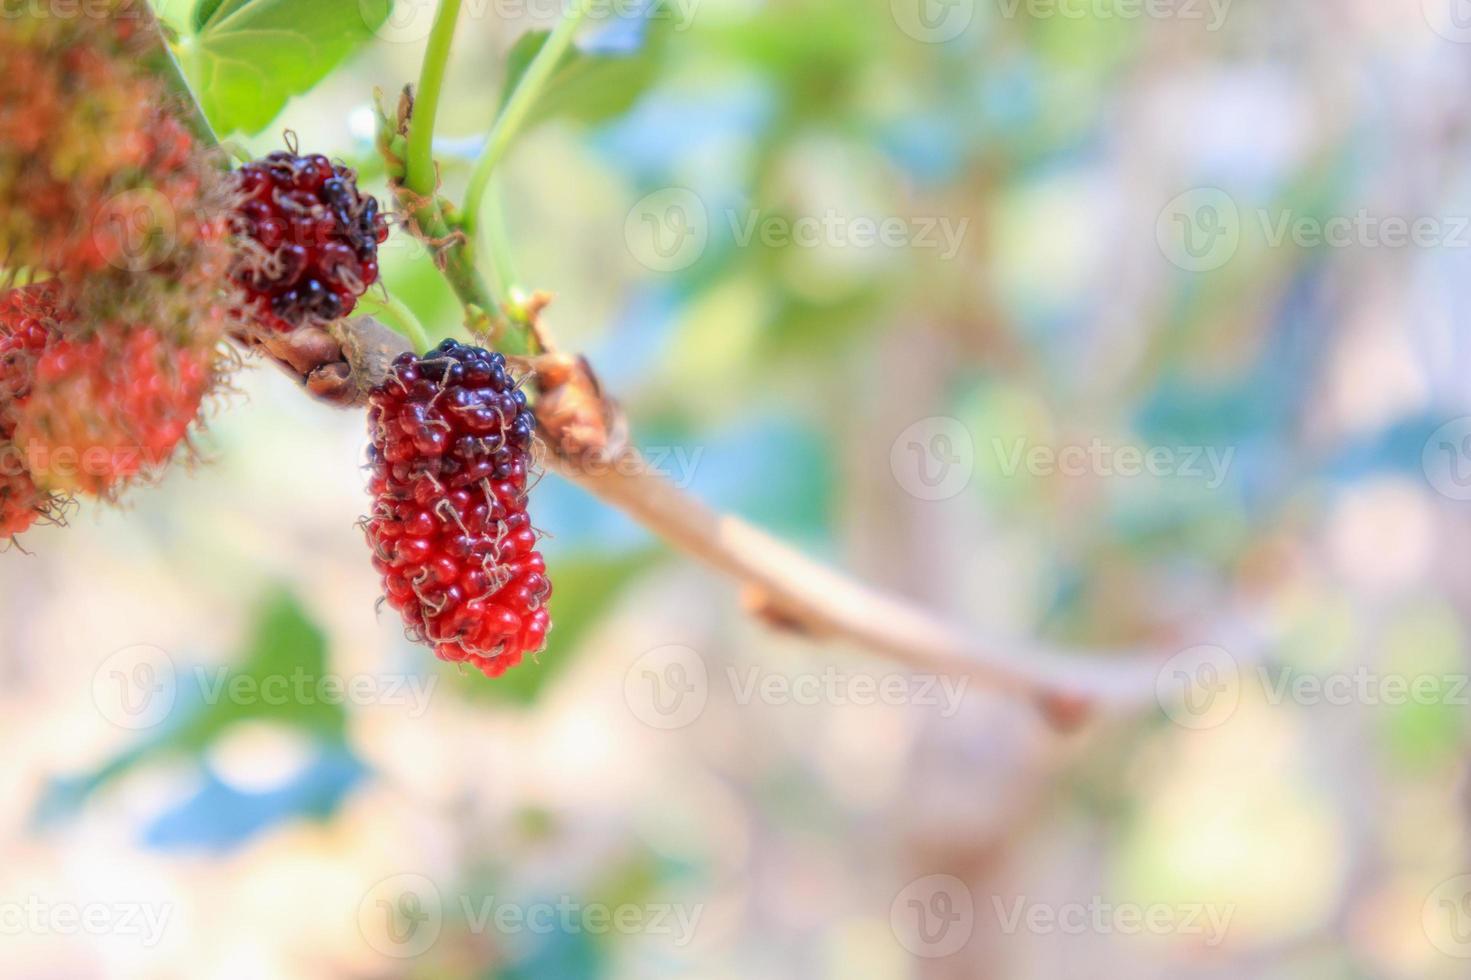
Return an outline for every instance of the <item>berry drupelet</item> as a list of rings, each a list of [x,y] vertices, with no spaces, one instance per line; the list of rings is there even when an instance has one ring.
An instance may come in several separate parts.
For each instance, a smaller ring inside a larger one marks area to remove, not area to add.
[[[320,155],[303,156],[280,150],[237,170],[235,178],[239,197],[232,224],[238,250],[231,276],[247,297],[246,316],[269,330],[289,331],[302,325],[327,323],[351,314],[359,297],[378,280],[377,247],[388,238],[388,224],[374,197],[358,192],[355,172]]]
[[[471,665],[494,677],[543,647],[550,622],[545,604],[552,590],[525,506],[536,422],[502,355],[448,340],[422,357],[404,353],[394,362],[388,378],[371,393],[369,413],[372,514],[363,522],[389,605],[400,612],[411,635],[431,645],[440,659]]]
[[[56,517],[61,500],[39,487],[30,469],[28,456],[14,441],[19,409],[33,388],[37,362],[57,338],[54,322],[55,289],[49,285],[35,285],[0,292],[0,540],[11,538],[43,519]]]

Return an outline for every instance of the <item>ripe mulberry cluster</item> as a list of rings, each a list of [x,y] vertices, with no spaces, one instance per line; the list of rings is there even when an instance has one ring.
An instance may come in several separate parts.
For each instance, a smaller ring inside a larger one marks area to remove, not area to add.
[[[234,177],[239,197],[232,223],[238,253],[230,275],[247,296],[247,316],[268,330],[288,331],[307,324],[324,324],[350,314],[360,297],[378,278],[377,248],[388,237],[388,224],[375,199],[358,191],[355,172],[320,155],[303,156],[281,150],[239,169]]]
[[[135,479],[151,480],[166,467],[200,415],[202,401],[214,382],[214,371],[205,353],[171,345],[153,327],[120,328],[115,336],[102,331],[85,340],[62,339],[49,345],[36,364],[33,391],[22,402],[14,438],[18,446],[51,450],[44,480],[49,488],[108,497]],[[63,457],[56,451],[64,447],[72,451]]]
[[[7,539],[26,530],[38,521],[58,516],[61,501],[38,486],[32,476],[30,463],[14,439],[19,405],[29,396],[35,377],[37,362],[56,337],[54,322],[54,289],[46,284],[9,290],[0,296],[0,539]]]
[[[230,325],[228,212],[234,193],[215,151],[200,145],[185,122],[190,108],[150,71],[150,62],[165,56],[156,23],[141,0],[95,0],[83,16],[57,16],[37,9],[0,18],[0,290],[17,271],[42,285],[4,293],[5,378],[0,380],[0,435],[8,448],[0,514],[0,537],[25,528],[24,510],[43,515],[60,500],[51,493],[80,491],[113,500],[132,482],[157,476],[186,438],[222,363],[219,345]]]
[[[535,420],[502,355],[448,340],[424,356],[400,355],[385,382],[371,392],[369,413],[372,510],[364,525],[389,605],[400,612],[411,635],[431,645],[441,659],[473,666],[494,677],[543,647],[550,622],[546,605],[551,589],[525,505]]]
[[[220,240],[227,199],[212,159],[197,148],[194,138],[180,120],[185,108],[142,66],[158,38],[141,0],[97,0],[84,15],[12,12],[0,22],[0,176],[0,263],[9,269],[27,268],[85,286],[99,273],[153,271],[169,276],[191,266],[198,248]]]

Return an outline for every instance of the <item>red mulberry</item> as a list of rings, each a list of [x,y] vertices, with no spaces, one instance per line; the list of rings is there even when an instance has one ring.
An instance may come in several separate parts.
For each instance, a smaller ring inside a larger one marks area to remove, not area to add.
[[[231,275],[247,296],[247,315],[268,329],[287,331],[309,323],[327,323],[350,314],[360,296],[378,280],[377,248],[388,236],[387,221],[373,197],[358,193],[355,172],[320,155],[302,156],[281,150],[241,168],[235,176],[239,198],[233,222],[238,255]]]
[[[29,268],[75,284],[91,284],[99,273],[157,270],[165,276],[191,264],[196,247],[224,247],[219,233],[227,202],[215,152],[200,146],[180,119],[186,107],[141,66],[146,54],[162,45],[145,5],[135,0],[101,0],[90,13],[66,17],[38,10],[0,15],[0,201],[0,263],[9,269]]]
[[[38,360],[49,345],[55,342],[54,308],[55,290],[51,285],[35,285],[0,293],[0,539],[13,537],[42,519],[55,517],[61,505],[60,499],[38,487],[33,477],[28,453],[14,442],[15,428],[20,405],[31,392]]]
[[[134,479],[153,479],[165,468],[199,416],[203,399],[215,382],[212,351],[176,347],[153,328],[113,325],[84,340],[62,339],[51,344],[36,363],[33,391],[20,404],[14,439],[31,452],[43,451],[48,465],[36,474],[38,481],[50,489],[79,491],[110,499]]]
[[[406,353],[395,361],[387,380],[370,394],[372,512],[364,524],[389,605],[400,612],[412,636],[431,645],[442,660],[469,664],[494,677],[543,647],[550,620],[545,604],[551,589],[525,506],[535,422],[501,355],[448,340],[422,358]]]

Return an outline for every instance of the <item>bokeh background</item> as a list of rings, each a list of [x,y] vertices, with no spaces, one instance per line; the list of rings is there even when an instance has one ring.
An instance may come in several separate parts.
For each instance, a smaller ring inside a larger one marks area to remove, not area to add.
[[[684,0],[645,17],[592,17],[579,43],[600,69],[524,136],[506,161],[491,216],[519,284],[556,293],[546,321],[564,347],[586,351],[662,469],[695,492],[876,583],[991,632],[1092,648],[1179,650],[1203,687],[1059,732],[1019,701],[770,631],[745,616],[736,590],[554,476],[532,498],[556,585],[551,648],[500,681],[462,675],[407,642],[380,594],[356,520],[365,509],[363,418],[310,403],[267,365],[243,369],[200,447],[207,462],[114,510],[94,507],[0,555],[0,973],[19,978],[987,978],[1464,977],[1471,951],[1465,772],[1471,509],[1471,14],[1455,0]],[[429,24],[426,4],[403,3],[379,34],[245,146],[277,148],[283,131],[357,165],[377,191],[370,95],[415,79]],[[555,19],[556,3],[467,0],[439,127],[446,185],[463,187],[518,37]],[[438,333],[459,316],[424,252],[398,234],[385,255],[386,282]]]

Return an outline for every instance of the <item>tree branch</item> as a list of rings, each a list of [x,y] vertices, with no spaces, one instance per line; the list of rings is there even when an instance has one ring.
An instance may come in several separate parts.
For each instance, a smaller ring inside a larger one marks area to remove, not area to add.
[[[1055,727],[1070,727],[1094,708],[1128,710],[1154,705],[1160,668],[1170,652],[1086,652],[985,635],[969,626],[951,622],[902,598],[866,585],[813,559],[738,517],[717,512],[652,469],[640,453],[625,442],[625,427],[616,405],[605,396],[584,359],[554,353],[517,361],[532,372],[541,394],[534,406],[552,470],[629,516],[666,542],[743,585],[748,606],[770,624],[822,640],[849,642],[917,670],[973,677],[986,687],[1034,699]],[[341,323],[342,362],[350,367],[354,380],[340,389],[351,396],[326,399],[337,405],[362,404],[371,388],[383,380],[393,356],[409,348],[402,336],[365,317]],[[532,305],[532,324],[541,302]]]

